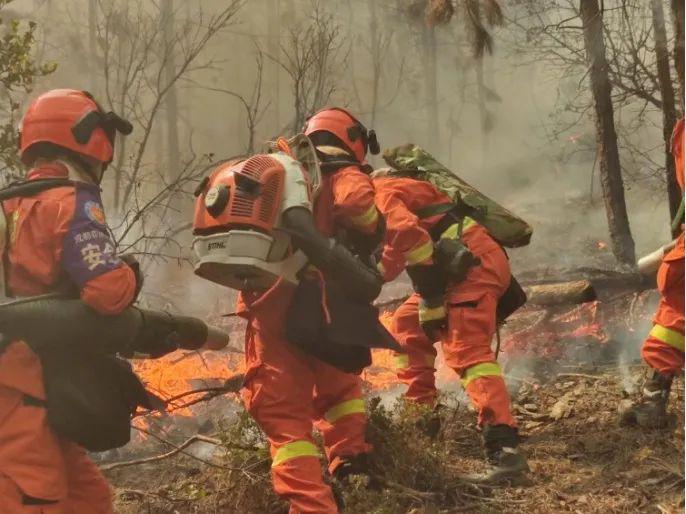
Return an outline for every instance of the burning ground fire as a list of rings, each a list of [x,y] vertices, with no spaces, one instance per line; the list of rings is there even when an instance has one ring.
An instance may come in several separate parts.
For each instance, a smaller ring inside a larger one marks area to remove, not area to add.
[[[573,363],[594,356],[621,352],[618,346],[626,345],[622,339],[631,336],[635,339],[644,331],[643,325],[648,324],[653,307],[650,301],[650,291],[615,291],[606,298],[573,305],[542,306],[527,305],[515,314],[502,329],[501,358],[506,361],[506,370],[509,363],[534,359],[556,365],[566,359]],[[135,361],[133,366],[149,390],[168,402],[168,420],[191,419],[208,410],[223,411],[228,404],[214,405],[211,410],[205,401],[222,395],[225,402],[235,402],[238,398],[233,394],[227,395],[225,385],[227,381],[241,376],[245,368],[242,354],[233,352],[190,352],[181,355],[177,353],[155,360]],[[394,395],[400,390],[395,371],[395,354],[386,350],[375,350],[373,354],[373,363],[362,374],[366,389],[370,395],[392,391]],[[442,387],[457,388],[458,376],[442,364],[440,347],[437,362],[437,383]],[[135,419],[136,427],[150,428],[150,416],[140,416]],[[387,310],[380,315],[381,322],[388,327],[392,317],[392,310]],[[238,384],[233,384],[232,390],[236,390]]]

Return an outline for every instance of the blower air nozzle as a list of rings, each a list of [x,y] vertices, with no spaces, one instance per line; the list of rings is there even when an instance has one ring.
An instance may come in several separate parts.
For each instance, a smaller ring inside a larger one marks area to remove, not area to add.
[[[131,355],[135,353],[158,357],[178,349],[198,350],[203,348],[217,350],[225,347],[229,341],[229,335],[220,329],[209,326],[200,319],[132,307],[127,308],[121,314],[110,316],[99,314],[80,300],[70,299],[37,297],[7,303],[0,305],[0,332],[6,341],[23,340],[37,351],[58,347],[71,351],[78,350],[99,351],[114,354]]]

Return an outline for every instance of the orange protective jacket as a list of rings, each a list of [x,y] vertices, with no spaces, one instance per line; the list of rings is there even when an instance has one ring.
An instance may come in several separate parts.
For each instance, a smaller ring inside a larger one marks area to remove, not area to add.
[[[449,197],[427,182],[410,178],[381,177],[374,180],[377,206],[385,218],[386,226],[383,252],[380,267],[386,281],[394,280],[407,266],[419,264],[431,264],[433,255],[433,242],[428,230],[444,216],[441,215],[420,219],[414,212],[431,205],[450,203]],[[488,233],[485,228],[471,221],[466,221],[463,227],[462,241],[476,257],[500,247]]]
[[[272,478],[275,491],[291,503],[290,514],[311,513],[332,514],[338,512],[330,487],[323,482],[317,447],[312,438],[313,422],[317,425],[322,437],[330,471],[334,470],[343,458],[367,452],[370,448],[365,439],[366,419],[360,377],[343,372],[304,353],[286,341],[284,331],[288,309],[296,287],[280,281],[268,292],[258,291],[240,294],[237,312],[248,320],[245,349],[247,371],[242,396],[247,409],[268,437],[272,455]],[[353,228],[370,235],[377,229],[378,215],[374,202],[374,190],[370,179],[357,166],[351,166],[324,175],[319,197],[315,200],[314,213],[316,227],[327,236],[334,236],[339,228]]]
[[[31,197],[10,199],[2,204],[9,224],[8,275],[8,293],[19,297],[37,295],[62,290],[67,283],[79,290],[82,300],[100,313],[113,314],[121,312],[134,300],[136,280],[131,269],[116,257],[104,216],[98,186],[79,182],[75,187],[61,187],[44,191]],[[31,435],[46,429],[33,425],[34,419],[16,419],[11,427],[6,426],[0,418],[0,473],[9,476],[27,494],[40,498],[52,498],[59,494],[55,491],[46,489],[46,484],[57,484],[65,478],[53,475],[61,470],[44,466],[45,462],[61,462],[61,457],[49,453],[59,451],[41,435]],[[14,341],[0,353],[0,401],[9,401],[15,391],[41,400],[45,399],[41,364],[36,354],[23,342]],[[67,178],[68,170],[62,165],[52,164],[35,168],[28,173],[28,180],[48,178]],[[10,429],[14,435],[12,442],[3,437]]]

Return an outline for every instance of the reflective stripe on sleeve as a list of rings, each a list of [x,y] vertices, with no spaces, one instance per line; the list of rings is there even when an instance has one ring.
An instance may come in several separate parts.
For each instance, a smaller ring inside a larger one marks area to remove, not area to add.
[[[396,370],[402,370],[410,368],[409,355],[405,354],[397,354],[394,358],[394,366]]]
[[[405,257],[408,265],[415,265],[424,261],[430,258],[433,254],[433,241],[428,241],[428,242],[421,244],[417,246],[406,254]]]
[[[376,205],[372,205],[369,209],[359,216],[355,216],[351,217],[353,224],[360,226],[366,226],[372,224],[378,220],[378,213]]]
[[[291,459],[303,457],[314,457],[319,458],[320,454],[318,449],[312,442],[304,440],[298,440],[286,444],[277,449],[272,461],[272,467],[275,467]]]
[[[457,239],[458,237],[459,223],[456,223],[447,228],[441,235],[441,239]],[[462,224],[462,232],[463,234],[469,229],[476,225],[477,225],[476,221],[469,217],[465,217]]]
[[[499,364],[492,362],[487,362],[475,365],[467,369],[464,373],[461,380],[463,387],[466,388],[470,382],[476,379],[487,376],[502,376],[502,372]]]
[[[342,402],[334,406],[325,413],[324,417],[329,423],[333,423],[346,416],[353,414],[365,414],[366,410],[364,400],[360,398],[356,399],[353,399]]]
[[[650,336],[684,353],[685,346],[684,341],[684,334],[672,329],[657,324],[653,326],[650,332]]]
[[[439,306],[434,308],[424,308],[419,310],[419,316],[420,322],[424,322],[429,321],[442,319],[446,317],[446,311],[444,305]]]

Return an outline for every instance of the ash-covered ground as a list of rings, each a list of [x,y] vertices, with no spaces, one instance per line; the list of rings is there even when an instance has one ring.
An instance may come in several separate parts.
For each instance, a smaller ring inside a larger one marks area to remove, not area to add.
[[[617,406],[623,399],[636,397],[645,372],[639,357],[640,343],[649,329],[657,298],[656,292],[636,276],[587,270],[570,273],[548,270],[524,277],[530,284],[581,278],[592,281],[598,299],[577,305],[528,305],[509,320],[503,331],[501,359],[532,471],[529,485],[512,488],[475,487],[461,482],[459,476],[483,466],[479,431],[454,373],[440,365],[436,377],[444,395],[439,436],[430,437],[431,412],[406,405],[398,399],[404,387],[396,383],[390,354],[376,353],[374,365],[363,373],[370,411],[369,439],[376,449],[372,464],[373,483],[355,483],[344,493],[348,512],[380,514],[478,512],[551,513],[638,512],[663,513],[684,511],[684,379],[676,379],[669,406],[675,417],[667,429],[649,431],[617,425]],[[194,404],[179,415],[163,418],[147,418],[146,430],[152,434],[102,461],[115,488],[117,513],[287,513],[287,506],[272,494],[269,477],[270,459],[263,435],[246,415],[233,394]],[[212,383],[208,375],[226,377],[240,369],[240,355],[233,354],[223,369],[220,356],[204,360],[192,356],[177,362],[188,376],[200,376],[184,383],[180,370],[150,369],[158,387],[194,388]],[[176,450],[195,434],[201,434],[200,440]]]

